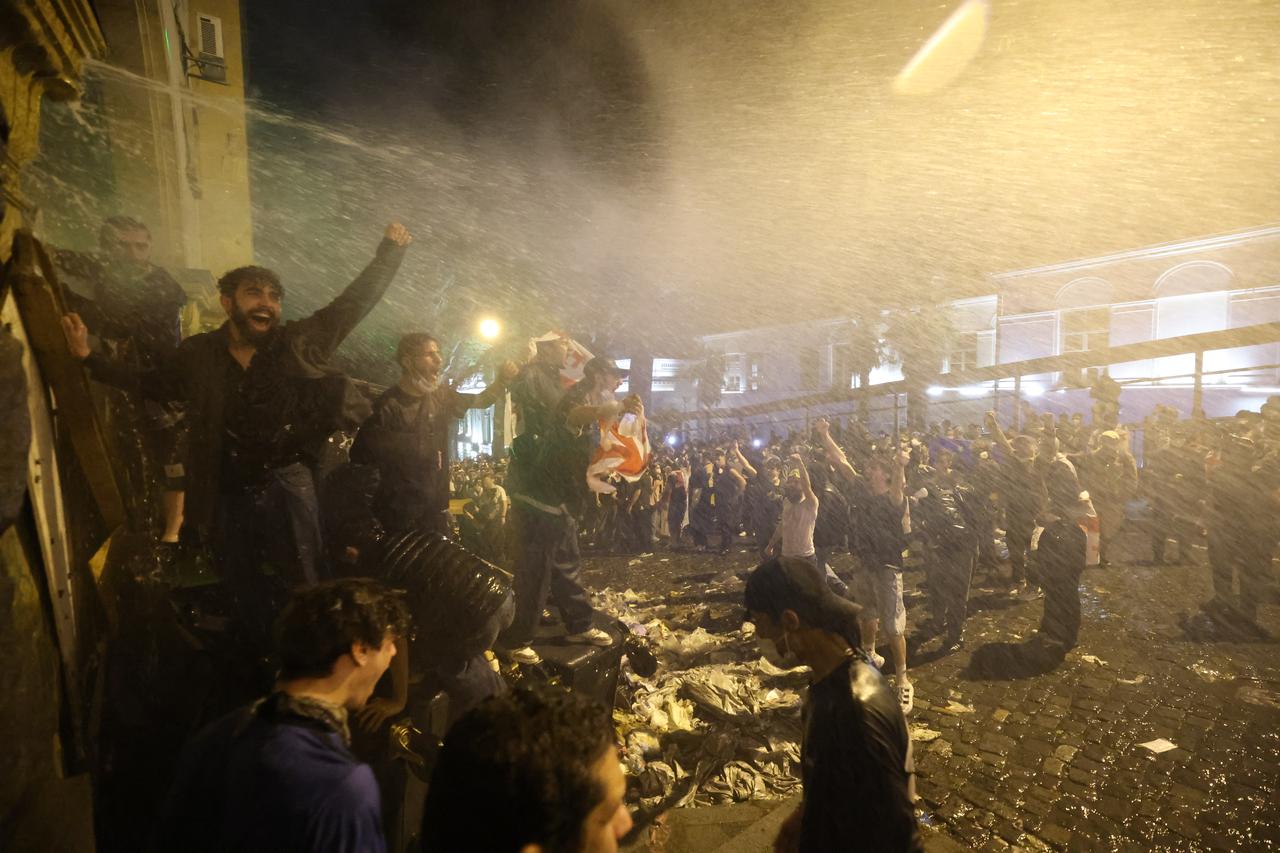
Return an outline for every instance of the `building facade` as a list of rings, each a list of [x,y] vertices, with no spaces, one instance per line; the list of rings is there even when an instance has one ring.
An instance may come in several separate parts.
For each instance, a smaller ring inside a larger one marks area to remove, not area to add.
[[[992,383],[974,385],[948,379],[974,369],[1280,321],[1280,227],[1265,227],[988,276],[989,293],[941,305],[950,327],[937,385],[930,388],[932,419],[980,423],[986,410],[1011,411],[1013,392],[1039,410],[1089,413],[1088,374],[1039,373]],[[724,360],[719,410],[771,409],[747,418],[761,430],[793,428],[820,414],[847,415],[856,410],[851,396],[835,403],[789,406],[789,401],[857,387],[858,379],[841,353],[848,343],[853,320],[826,317],[815,321],[713,334],[700,339],[707,351]],[[1269,394],[1280,393],[1279,342],[1205,351],[1201,366],[1204,411],[1211,417],[1259,407]],[[1195,375],[1195,354],[1184,354],[1099,366],[1123,385],[1121,420],[1139,422],[1160,402],[1190,413]],[[653,408],[696,416],[695,394],[682,363],[668,359],[654,362]],[[885,336],[887,312],[875,331],[882,347],[882,363],[869,374],[869,386],[887,385],[903,378],[901,363]],[[878,396],[869,415],[874,425],[891,429],[902,402]],[[658,375],[674,377],[659,386]]]

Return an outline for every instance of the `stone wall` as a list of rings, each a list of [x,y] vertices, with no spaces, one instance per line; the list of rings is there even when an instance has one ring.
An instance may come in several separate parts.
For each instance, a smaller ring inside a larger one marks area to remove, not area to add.
[[[93,850],[92,790],[87,772],[70,775],[61,747],[69,710],[63,698],[61,661],[52,622],[52,607],[28,502],[14,523],[0,530],[0,648],[5,652],[0,668],[0,801],[0,850]],[[75,98],[82,60],[103,53],[103,40],[88,0],[0,0],[0,147],[5,155],[0,161],[0,262],[8,260],[15,230],[28,226],[34,211],[18,189],[20,169],[36,155],[41,98]],[[21,347],[5,346],[0,352],[10,369],[21,356]],[[26,470],[7,465],[2,470],[9,479],[26,477]],[[27,414],[24,408],[8,407],[3,415],[13,417]],[[4,484],[6,492],[23,488],[20,482]],[[7,376],[21,372],[8,369],[0,372]],[[8,294],[0,283],[0,300]]]

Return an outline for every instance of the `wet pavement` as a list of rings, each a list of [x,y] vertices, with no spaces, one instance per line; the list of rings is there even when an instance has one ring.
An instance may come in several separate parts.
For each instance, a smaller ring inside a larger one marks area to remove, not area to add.
[[[1196,613],[1211,589],[1202,549],[1192,565],[1150,567],[1135,559],[1085,571],[1082,583],[1084,617],[1079,646],[1054,667],[1026,654],[1024,643],[1038,624],[1043,602],[1010,597],[1006,584],[975,581],[964,649],[945,654],[936,640],[913,635],[910,655],[917,705],[909,720],[915,741],[922,820],[929,849],[1058,849],[1265,850],[1280,847],[1280,645],[1273,639],[1217,638],[1198,631]],[[792,804],[769,801],[675,810],[652,836],[628,849],[674,852],[770,850],[773,828]],[[747,546],[727,556],[663,552],[635,563],[635,557],[587,557],[584,574],[591,587],[632,588],[641,593],[665,593],[732,568],[754,565],[754,554]],[[909,632],[924,615],[920,571],[907,572]],[[1272,637],[1280,637],[1280,609],[1274,597],[1263,604],[1259,621]],[[1140,558],[1145,536],[1124,541]]]

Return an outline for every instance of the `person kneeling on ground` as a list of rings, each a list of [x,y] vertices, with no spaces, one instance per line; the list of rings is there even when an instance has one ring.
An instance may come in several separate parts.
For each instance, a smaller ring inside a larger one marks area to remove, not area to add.
[[[406,635],[409,617],[397,596],[376,582],[361,578],[324,583],[297,593],[276,624],[281,669],[276,691],[253,705],[230,714],[199,733],[185,751],[160,824],[155,849],[162,851],[314,851],[328,853],[382,853],[386,848],[382,827],[379,789],[369,766],[358,761],[349,749],[348,713],[364,706],[396,652],[396,640]]]
[[[455,723],[446,737],[432,777],[424,810],[421,838],[426,853],[614,853],[633,821],[624,803],[625,783],[606,708],[578,694],[556,689],[538,692],[521,689],[486,700]]]
[[[803,709],[802,771],[803,801],[780,829],[774,849],[783,853],[814,853],[837,850],[918,851],[924,850],[913,808],[911,753],[906,720],[892,689],[860,648],[859,607],[831,591],[807,562],[793,558],[772,559],[758,566],[747,579],[745,602],[763,653],[779,666],[810,666],[812,673]]]

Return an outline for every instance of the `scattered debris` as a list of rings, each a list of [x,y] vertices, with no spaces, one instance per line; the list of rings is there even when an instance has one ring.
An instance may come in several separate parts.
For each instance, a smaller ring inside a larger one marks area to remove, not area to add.
[[[1212,669],[1204,665],[1203,661],[1199,661],[1190,665],[1189,669],[1208,682],[1213,683],[1231,678],[1216,670]]]
[[[634,635],[646,637],[658,660],[657,669],[649,679],[624,666],[613,717],[623,746],[623,761],[640,794],[642,807],[656,810],[692,804],[721,804],[751,799],[781,799],[799,790],[800,694],[808,669],[782,670],[760,657],[754,642],[754,625],[739,623],[741,580],[728,574],[699,585],[696,601],[686,590],[647,596],[629,589],[621,592],[606,589],[596,595],[597,605],[626,624]],[[717,596],[734,604],[718,604]]]
[[[922,725],[912,725],[909,730],[910,739],[914,742],[921,743],[928,743],[933,741],[941,736],[941,732],[930,729]]]
[[[992,714],[992,718],[997,722],[1004,722],[1009,717],[1011,712],[1003,708],[999,708]]]
[[[1107,662],[1092,654],[1085,654],[1080,657],[1082,661],[1094,664],[1100,666],[1106,666]]]
[[[974,713],[975,709],[973,706],[960,703],[953,700],[949,700],[946,706],[936,707],[936,710],[946,713],[954,715],[965,713]]]
[[[1237,697],[1247,703],[1259,706],[1280,709],[1280,693],[1253,686],[1242,686],[1237,692]]]
[[[1164,738],[1160,738],[1155,740],[1140,744],[1140,746],[1147,749],[1156,754],[1167,752],[1178,748],[1176,744]]]
[[[1128,684],[1132,685],[1141,684],[1145,682],[1147,678],[1145,674],[1140,674],[1131,679],[1117,679],[1118,683]]]

